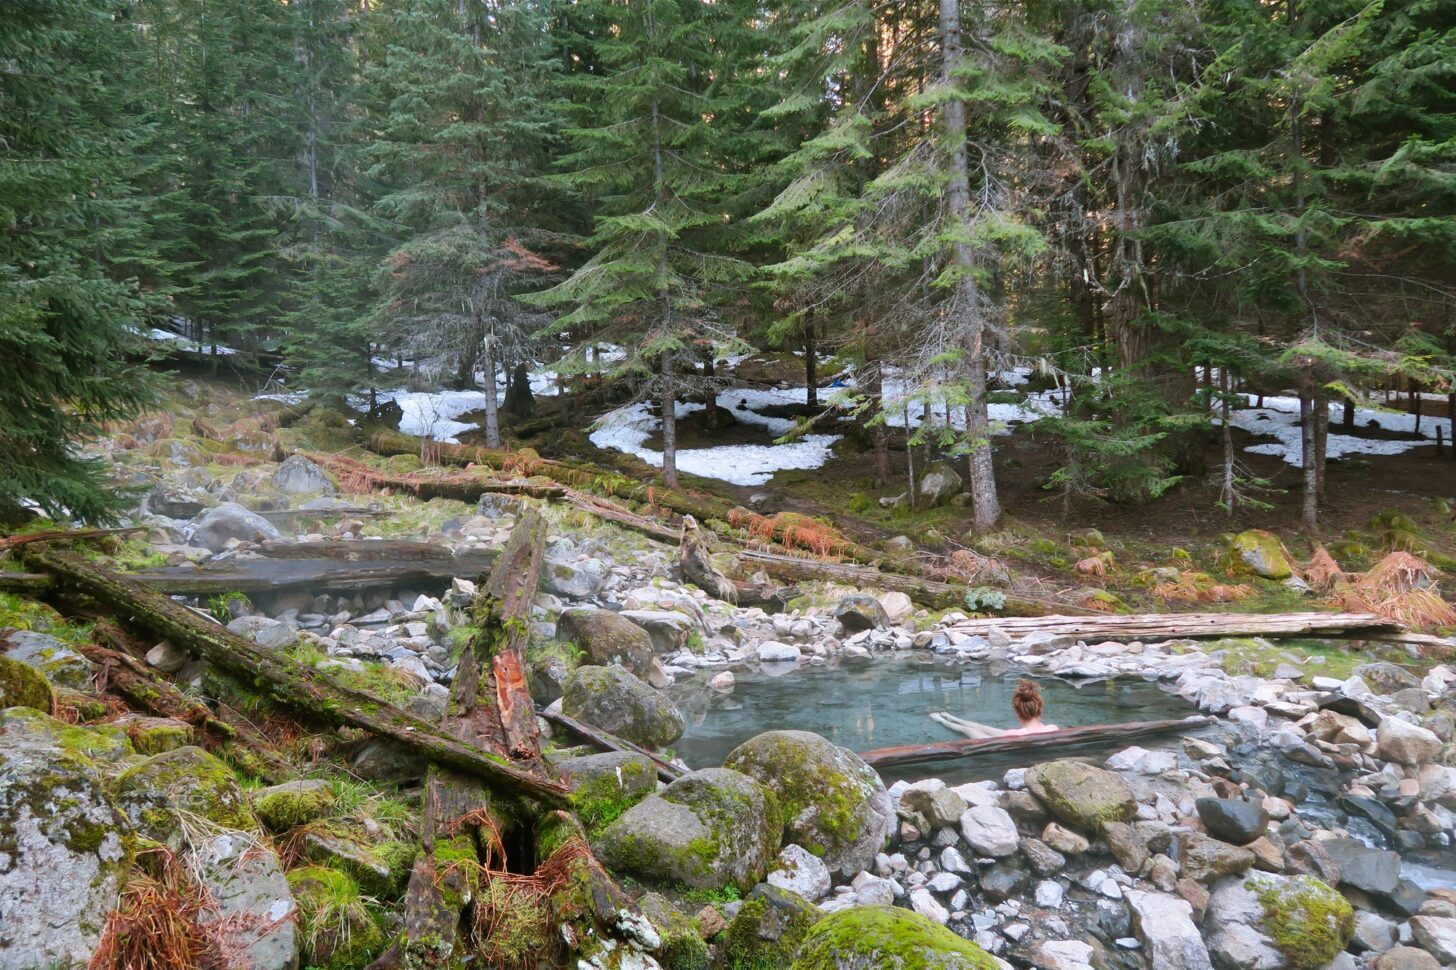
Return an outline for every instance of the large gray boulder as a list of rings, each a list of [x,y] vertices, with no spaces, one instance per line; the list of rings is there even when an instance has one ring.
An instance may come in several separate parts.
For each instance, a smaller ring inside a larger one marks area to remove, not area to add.
[[[819,856],[834,873],[851,876],[869,868],[882,849],[895,817],[891,800],[879,776],[856,754],[808,731],[770,731],[749,740],[727,755],[724,766],[748,774],[775,794],[783,810],[784,842],[798,844]]]
[[[1380,758],[1409,766],[1417,766],[1434,761],[1441,751],[1442,745],[1440,739],[1434,732],[1396,717],[1392,716],[1382,719],[1376,732],[1376,753]]]
[[[50,634],[34,631],[14,630],[7,634],[0,635],[0,647],[8,657],[36,668],[53,684],[79,690],[90,690],[95,668],[89,660]]]
[[[227,502],[205,512],[195,520],[190,538],[190,544],[203,547],[215,553],[224,551],[230,539],[252,542],[282,539],[281,533],[266,519],[233,502]]]
[[[1164,970],[1213,970],[1207,948],[1192,917],[1192,907],[1185,899],[1165,893],[1130,890],[1125,894],[1133,919],[1134,929],[1154,967]]]
[[[230,631],[249,638],[265,649],[270,650],[284,650],[296,644],[299,638],[296,628],[288,622],[259,615],[248,615],[235,618],[226,625]]]
[[[637,677],[645,676],[650,669],[654,653],[653,643],[649,634],[635,623],[610,610],[585,607],[563,610],[557,622],[555,640],[573,644],[587,654],[589,664],[603,666],[618,662]]]
[[[918,505],[931,507],[946,504],[956,495],[962,491],[963,480],[960,474],[947,462],[938,461],[930,464],[922,474],[917,487]]]
[[[719,889],[732,886],[745,891],[764,878],[781,845],[782,822],[775,798],[762,786],[744,774],[724,768],[693,771],[635,805],[603,831],[596,842],[600,858],[611,869],[651,883],[705,889]]]
[[[255,838],[240,832],[225,832],[213,836],[189,853],[201,883],[210,893],[216,905],[203,917],[204,925],[215,925],[224,952],[234,955],[228,965],[258,970],[294,970],[298,965],[299,945],[296,902],[276,852]]]
[[[1128,822],[1135,816],[1137,802],[1127,782],[1119,774],[1072,760],[1059,760],[1033,766],[1026,774],[1026,786],[1055,818],[1085,833],[1098,834],[1104,822]]]
[[[97,943],[107,917],[116,902],[124,864],[123,842],[130,829],[104,792],[101,768],[72,744],[81,728],[44,729],[53,720],[30,711],[25,717],[10,717],[6,710],[4,741],[0,746],[0,970],[33,970],[38,967],[86,965]],[[33,724],[42,730],[27,730]]]
[[[579,719],[634,743],[653,749],[666,747],[681,737],[686,725],[683,716],[669,698],[621,667],[583,666],[573,672],[564,685],[561,710],[568,716]]]
[[[887,628],[890,624],[887,614],[878,599],[868,594],[852,594],[842,597],[835,609],[835,617],[846,632],[854,633],[866,630]]]
[[[273,475],[272,482],[277,490],[286,495],[330,496],[334,495],[336,488],[334,481],[326,471],[310,460],[301,455],[292,455],[287,458]]]

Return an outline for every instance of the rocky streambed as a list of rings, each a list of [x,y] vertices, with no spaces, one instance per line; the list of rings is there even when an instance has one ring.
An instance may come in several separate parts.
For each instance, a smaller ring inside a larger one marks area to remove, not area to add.
[[[641,753],[594,751],[548,723],[546,758],[565,781],[596,855],[629,891],[644,918],[622,916],[627,945],[597,951],[585,967],[700,968],[1146,968],[1365,968],[1424,970],[1456,963],[1456,769],[1449,765],[1456,726],[1456,671],[1375,662],[1333,678],[1318,658],[1253,642],[1078,642],[1070,637],[964,633],[960,613],[926,613],[900,594],[816,586],[781,614],[717,601],[675,577],[674,549],[614,529],[553,517],[525,660],[535,702],[670,758],[691,729],[720,714],[743,680],[801,685],[807,709],[816,690],[854,691],[853,679],[821,680],[814,670],[865,676],[906,667],[991,675],[1022,671],[1087,690],[1152,690],[1170,703],[1220,716],[1219,725],[1159,744],[1006,767],[974,779],[907,776],[888,784],[845,745],[804,730],[792,711],[668,772]],[[271,786],[202,750],[194,724],[110,710],[89,700],[103,674],[60,634],[36,630],[0,633],[0,969],[85,965],[145,881],[172,878],[154,860],[174,857],[210,900],[203,913],[238,967],[367,966],[400,928],[403,886],[417,849],[419,759],[377,738],[312,740],[310,776]],[[429,720],[443,714],[477,589],[463,577],[444,588],[394,589],[387,595],[320,592],[258,607],[242,596],[196,604],[259,646],[381,695]],[[155,552],[173,562],[222,562],[259,556],[263,531],[247,517],[211,508],[190,519],[151,517]],[[512,533],[519,506],[493,499],[424,536],[453,551],[494,549]],[[230,689],[184,649],[150,643],[145,662],[189,695],[206,700]],[[366,525],[346,517],[306,541],[369,542]],[[1230,673],[1229,655],[1255,651],[1268,660],[1260,675]],[[955,710],[994,723],[1003,711]]]

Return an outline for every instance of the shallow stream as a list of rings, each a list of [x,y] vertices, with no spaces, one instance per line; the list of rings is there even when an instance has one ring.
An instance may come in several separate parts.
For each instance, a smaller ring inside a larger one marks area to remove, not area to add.
[[[963,718],[1009,729],[1017,724],[1009,701],[1024,670],[1004,664],[968,664],[933,662],[924,657],[882,658],[866,663],[804,668],[783,673],[738,672],[735,691],[725,696],[697,684],[669,691],[689,721],[686,733],[673,748],[692,767],[718,766],[739,743],[770,729],[810,730],[855,751],[905,744],[932,743],[961,737],[927,717],[933,711],[946,711]],[[1046,702],[1045,720],[1061,727],[1179,718],[1198,713],[1188,702],[1150,682],[1131,679],[1077,686],[1056,679],[1039,679]],[[953,784],[1002,776],[1007,769],[1059,757],[1105,757],[1129,745],[1125,740],[909,766],[884,772],[888,780],[934,776]],[[1179,744],[1179,734],[1136,741],[1146,747]]]

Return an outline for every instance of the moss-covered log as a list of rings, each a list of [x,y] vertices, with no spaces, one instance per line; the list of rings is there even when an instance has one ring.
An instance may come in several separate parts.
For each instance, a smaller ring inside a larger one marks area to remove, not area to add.
[[[683,776],[683,771],[653,753],[613,734],[563,714],[543,712],[541,716],[551,723],[559,726],[585,742],[604,752],[616,752],[636,754],[648,758],[656,768],[658,776],[663,782],[670,783]]]
[[[24,555],[27,566],[53,574],[59,582],[111,608],[122,622],[141,627],[249,684],[305,716],[336,725],[348,725],[397,742],[435,764],[475,777],[509,798],[529,797],[553,806],[565,806],[568,792],[562,785],[527,772],[444,733],[437,728],[367,692],[339,684],[320,671],[299,665],[284,656],[266,651],[248,639],[231,632],[140,583],[74,556],[41,546],[27,546]]]
[[[96,688],[117,694],[136,708],[156,716],[180,720],[205,733],[217,749],[236,763],[269,783],[278,783],[296,774],[291,764],[257,731],[244,723],[232,724],[195,699],[190,698],[144,663],[125,651],[126,637],[123,631],[106,621],[99,621],[96,627],[96,636],[113,644],[116,649],[89,642],[76,643],[72,647],[97,666]]]

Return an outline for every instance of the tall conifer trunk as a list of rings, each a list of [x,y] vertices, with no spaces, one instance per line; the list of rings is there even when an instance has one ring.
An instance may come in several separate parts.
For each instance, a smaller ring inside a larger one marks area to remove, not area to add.
[[[987,532],[996,526],[1001,514],[994,473],[987,415],[987,378],[984,348],[985,326],[980,297],[972,273],[975,258],[968,242],[959,238],[953,245],[953,261],[959,273],[954,300],[955,313],[961,314],[968,387],[967,423],[969,488],[973,501],[973,530]],[[968,232],[970,219],[969,170],[966,146],[966,118],[964,102],[955,96],[948,96],[942,106],[943,136],[949,151],[949,183],[947,187],[947,204],[957,232]],[[962,56],[959,0],[940,0],[940,21],[943,54],[942,79],[947,87],[953,87]]]

